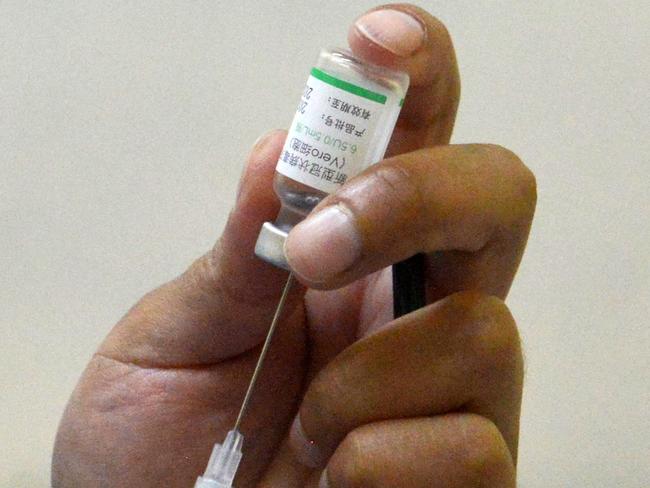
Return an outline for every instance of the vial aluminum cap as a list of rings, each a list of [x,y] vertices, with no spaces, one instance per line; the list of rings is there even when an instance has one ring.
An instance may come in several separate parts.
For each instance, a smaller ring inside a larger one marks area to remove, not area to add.
[[[284,246],[288,233],[275,226],[270,222],[265,222],[258,236],[255,248],[255,254],[263,260],[273,265],[290,271],[284,252]]]

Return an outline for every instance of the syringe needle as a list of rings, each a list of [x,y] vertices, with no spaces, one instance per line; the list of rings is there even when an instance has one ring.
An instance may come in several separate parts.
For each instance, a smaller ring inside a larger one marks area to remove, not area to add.
[[[294,278],[292,273],[290,273],[282,293],[265,340],[252,376],[237,418],[233,430],[238,431],[247,408],[258,377],[262,367],[276,328],[280,320],[281,315],[292,285]]]
[[[215,444],[206,469],[203,475],[198,477],[194,488],[232,488],[232,484],[242,457],[243,436],[239,431],[239,427],[251,398],[252,393],[276,328],[278,324],[293,281],[293,275],[290,274],[286,283],[262,348],[234,427],[228,434],[222,444]]]

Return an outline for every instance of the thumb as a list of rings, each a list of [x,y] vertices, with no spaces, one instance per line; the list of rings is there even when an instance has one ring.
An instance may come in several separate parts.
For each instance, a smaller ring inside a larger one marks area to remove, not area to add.
[[[236,203],[230,214],[223,233],[213,249],[198,259],[180,276],[143,297],[114,328],[100,348],[100,353],[119,360],[154,366],[182,366],[210,364],[241,353],[257,345],[263,338],[288,273],[259,260],[254,254],[256,238],[264,221],[271,220],[276,216],[279,206],[272,184],[274,169],[287,132],[278,130],[261,137],[253,147],[240,181]],[[300,292],[295,291],[287,306],[298,300]]]

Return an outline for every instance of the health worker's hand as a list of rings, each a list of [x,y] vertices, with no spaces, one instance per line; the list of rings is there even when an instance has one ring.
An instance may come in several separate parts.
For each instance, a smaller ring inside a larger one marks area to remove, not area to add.
[[[449,145],[460,93],[456,60],[448,32],[438,20],[416,6],[401,4],[380,7],[361,16],[350,29],[349,44],[356,55],[374,63],[408,71],[412,83],[386,160],[374,165],[332,194],[290,233],[286,247],[288,259],[303,285],[294,287],[241,430],[245,438],[243,460],[235,483],[237,487],[514,487],[522,381],[522,355],[515,323],[504,302],[524,250],[536,202],[535,178],[514,153],[493,144]],[[111,331],[87,367],[67,406],[56,440],[52,478],[54,487],[190,487],[205,467],[212,447],[231,429],[288,273],[256,259],[252,250],[262,223],[275,217],[279,205],[271,181],[286,133],[274,130],[254,145],[245,168],[235,205],[219,242],[179,277],[144,296]],[[391,264],[418,253],[427,253],[427,307],[392,321]]]

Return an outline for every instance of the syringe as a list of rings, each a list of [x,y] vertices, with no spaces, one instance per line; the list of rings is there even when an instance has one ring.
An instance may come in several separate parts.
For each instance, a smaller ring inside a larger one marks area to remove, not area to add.
[[[290,272],[266,337],[234,426],[232,430],[227,433],[226,438],[222,444],[215,444],[207,467],[203,476],[199,477],[194,488],[231,488],[233,480],[242,457],[243,435],[238,431],[250,401],[251,397],[270,345],[291,289],[294,279]]]
[[[284,244],[290,229],[304,219],[323,198],[335,191],[349,179],[383,158],[404,100],[409,81],[406,73],[366,63],[354,57],[349,51],[341,49],[321,50],[317,64],[312,70],[276,167],[274,188],[281,202],[281,209],[275,221],[264,223],[256,243],[255,254],[262,259],[290,272],[233,429],[229,431],[223,444],[215,444],[207,469],[197,480],[194,488],[231,488],[242,456],[243,437],[239,429],[294,280],[284,252]],[[421,287],[415,287],[406,302],[413,302],[413,296],[421,295]],[[395,308],[403,314],[403,306]],[[405,273],[395,273],[397,278]],[[406,275],[411,271],[405,268]]]

